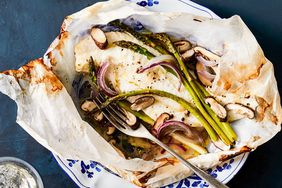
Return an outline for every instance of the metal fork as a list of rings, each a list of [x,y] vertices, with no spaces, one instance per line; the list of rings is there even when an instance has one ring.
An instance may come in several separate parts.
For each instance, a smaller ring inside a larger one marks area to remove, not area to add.
[[[105,100],[105,99],[101,93],[97,93],[96,97],[94,97],[93,101],[96,105],[102,112],[106,119],[119,130],[125,134],[135,137],[144,138],[148,139],[154,142],[170,153],[173,156],[179,160],[184,165],[189,168],[196,174],[208,183],[211,187],[220,188],[228,188],[228,187],[211,176],[202,170],[183,158],[151,134],[144,126],[145,125],[140,124],[139,128],[134,130],[126,123],[127,118],[122,111],[112,104],[109,105],[105,108],[101,109],[101,105]]]

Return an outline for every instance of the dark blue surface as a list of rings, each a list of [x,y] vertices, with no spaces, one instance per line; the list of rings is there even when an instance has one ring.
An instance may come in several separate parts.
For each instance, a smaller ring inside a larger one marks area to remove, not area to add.
[[[61,24],[64,17],[85,7],[97,1],[91,0],[8,0],[0,0],[0,70],[15,69],[31,60],[42,56],[53,39],[58,35]],[[282,39],[281,35],[282,31],[282,2],[278,0],[266,1],[267,0],[259,1],[255,0],[243,1],[219,0],[195,0],[199,3],[206,6],[222,17],[228,17],[234,14],[239,14],[254,33],[265,52],[267,57],[274,63],[276,75],[278,82],[280,91],[281,91],[282,81],[281,73],[282,71],[281,58]],[[16,105],[7,97],[1,94],[0,95],[0,156],[15,156],[27,161],[35,167],[41,175],[44,184],[46,188],[59,187],[77,187],[62,170],[57,164],[51,153],[36,142],[22,129],[15,123],[16,113]],[[282,155],[280,147],[282,143],[280,133],[273,140],[259,148],[255,153],[251,154],[246,164],[239,173],[228,185],[231,187],[282,187],[282,165],[281,161]]]

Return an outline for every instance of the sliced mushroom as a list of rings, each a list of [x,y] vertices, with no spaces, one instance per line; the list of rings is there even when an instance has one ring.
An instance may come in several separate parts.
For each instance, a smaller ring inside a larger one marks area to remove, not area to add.
[[[127,119],[126,118],[126,122],[129,126],[133,126],[137,123],[137,119],[135,115],[123,109],[120,110],[123,112]]]
[[[95,120],[99,122],[102,121],[104,116],[102,112],[98,111],[96,113],[95,111],[94,118]]]
[[[101,49],[105,49],[108,43],[107,40],[105,33],[99,28],[95,28],[95,27],[91,30],[90,34],[96,45]]]
[[[108,129],[107,134],[110,135],[111,135],[115,132],[116,128],[113,126],[109,126]]]
[[[90,112],[96,108],[96,106],[94,102],[87,100],[83,102],[81,106],[81,109],[86,112]]]
[[[183,40],[179,41],[178,41],[174,43],[174,45],[180,54],[184,53],[185,52],[190,49],[191,49],[192,46],[190,42]]]
[[[207,59],[210,60],[216,61],[221,57],[216,54],[202,47],[196,46],[198,47],[193,48],[195,52],[195,53],[199,53]]]
[[[210,105],[211,108],[220,119],[225,119],[227,116],[227,112],[225,108],[217,101],[212,97],[206,97],[205,99],[205,103],[209,105]]]
[[[215,75],[213,70],[212,69],[207,67],[201,62],[197,62],[196,67],[197,75],[202,84],[204,84],[206,86],[211,86],[213,81],[214,80],[216,75]]]
[[[250,119],[253,119],[255,115],[254,110],[250,108],[249,107],[242,104],[236,103],[230,103],[225,105],[226,110],[235,113],[235,115],[237,114],[241,115]]]
[[[120,149],[115,146],[116,142],[117,141],[113,139],[109,141],[109,142],[116,151],[121,157],[126,158],[124,154]]]
[[[166,121],[172,118],[173,116],[170,114],[166,113],[162,113],[156,120],[153,127],[155,129],[153,130],[158,130],[159,127]]]
[[[185,53],[181,54],[182,58],[185,60],[189,60],[189,58],[191,58],[194,54],[195,53],[193,49],[189,49],[191,50],[187,50]]]
[[[155,100],[155,98],[151,96],[145,96],[141,97],[135,100],[133,104],[129,107],[133,110],[138,111],[145,109],[153,104]]]
[[[116,140],[114,139],[112,139],[108,142],[112,145],[116,144]]]

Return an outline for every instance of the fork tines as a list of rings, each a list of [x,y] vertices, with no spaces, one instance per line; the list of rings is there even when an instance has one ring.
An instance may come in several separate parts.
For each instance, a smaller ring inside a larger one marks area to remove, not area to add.
[[[116,128],[120,129],[124,128],[123,129],[127,126],[128,126],[126,122],[127,118],[121,110],[111,104],[110,104],[102,110],[100,106],[106,100],[104,96],[99,92],[97,96],[95,97],[93,97],[93,102],[95,102],[97,106],[102,112],[105,117],[109,120],[111,124],[113,124]]]

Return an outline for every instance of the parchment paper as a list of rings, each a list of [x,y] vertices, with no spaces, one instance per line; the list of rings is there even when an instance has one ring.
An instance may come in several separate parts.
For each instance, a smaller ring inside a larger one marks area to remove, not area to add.
[[[167,32],[175,36],[180,36],[208,49],[220,55],[219,66],[216,78],[210,90],[223,104],[230,102],[250,103],[251,107],[255,109],[259,107],[262,101],[268,104],[262,119],[243,119],[236,121],[232,124],[240,139],[233,150],[206,154],[190,159],[191,162],[202,168],[209,168],[230,157],[253,150],[273,137],[281,128],[282,114],[280,100],[272,64],[265,57],[255,38],[238,15],[227,19],[211,19],[184,13],[159,13],[151,12],[134,4],[121,0],[113,0],[108,2],[98,3],[70,16],[66,17],[62,26],[60,34],[51,45],[43,58],[32,61],[18,70],[9,70],[0,74],[0,91],[14,100],[18,105],[17,123],[41,144],[59,156],[69,159],[88,159],[100,162],[124,178],[140,186],[157,187],[177,181],[187,176],[192,172],[178,163],[161,167],[168,162],[164,159],[157,162],[138,159],[125,160],[86,122],[82,120],[75,105],[76,98],[73,94],[72,83],[76,75],[75,66],[74,46],[80,39],[94,24],[105,24],[114,19],[125,18],[132,15],[136,19],[141,21],[146,27],[155,32]],[[147,182],[139,182],[140,178],[156,168],[155,174],[149,178]],[[202,22],[193,21],[194,17]],[[242,97],[249,94],[248,98]]]

